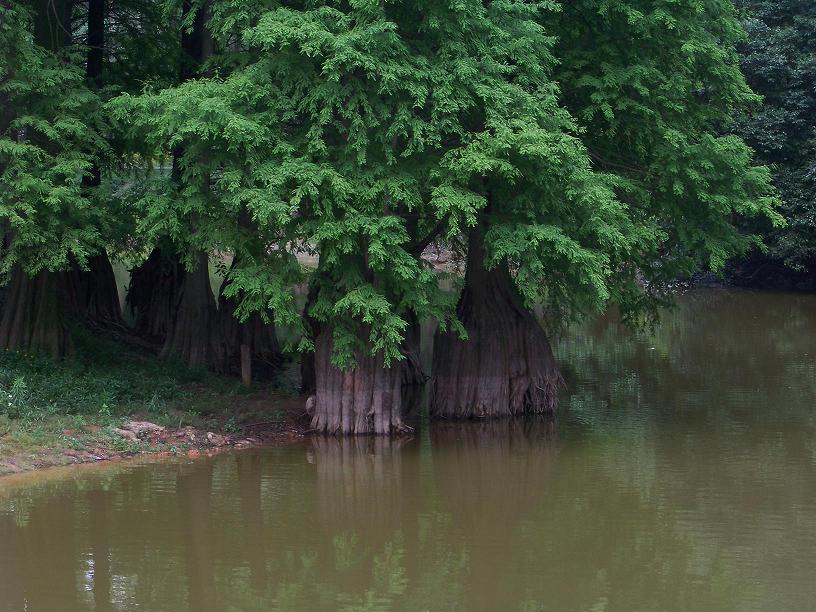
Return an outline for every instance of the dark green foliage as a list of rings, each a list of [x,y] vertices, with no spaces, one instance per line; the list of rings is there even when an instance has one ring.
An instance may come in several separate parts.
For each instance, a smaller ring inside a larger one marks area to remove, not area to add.
[[[86,333],[76,333],[76,354],[72,359],[57,361],[38,355],[0,351],[0,412],[15,417],[42,419],[49,416],[74,414],[95,415],[124,415],[139,411],[159,414],[179,404],[188,397],[182,386],[210,379],[204,371],[189,370],[179,364],[160,362],[148,355],[127,349],[113,342],[93,337]],[[214,389],[224,382],[216,378],[209,386]]]
[[[741,47],[742,66],[751,87],[765,98],[762,107],[755,112],[741,117],[736,129],[757,152],[761,161],[773,165],[775,182],[783,200],[782,213],[788,222],[785,228],[758,227],[765,233],[769,249],[765,256],[758,254],[743,266],[745,274],[758,273],[756,280],[770,284],[773,280],[755,266],[765,263],[781,263],[794,273],[810,279],[811,287],[816,273],[816,4],[794,0],[739,0],[738,6],[746,11],[745,28],[749,38]],[[770,271],[784,275],[784,271],[769,266]]]

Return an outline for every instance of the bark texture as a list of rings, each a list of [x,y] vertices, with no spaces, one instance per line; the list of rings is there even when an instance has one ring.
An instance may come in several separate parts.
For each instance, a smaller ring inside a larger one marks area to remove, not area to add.
[[[437,333],[434,343],[433,379],[430,397],[430,412],[433,417],[454,419],[502,417],[525,413],[547,413],[555,410],[562,381],[546,334],[533,313],[525,307],[506,265],[502,264],[491,270],[485,268],[484,227],[480,225],[471,230],[464,288],[457,307],[457,314],[468,334],[468,340],[462,340],[454,333]]]
[[[309,400],[312,428],[321,433],[346,435],[377,434],[384,435],[406,433],[414,430],[408,423],[412,417],[419,399],[419,386],[422,381],[418,358],[418,351],[411,349],[405,351],[405,359],[386,368],[381,355],[373,357],[361,354],[357,356],[357,366],[351,370],[344,371],[331,365],[332,341],[331,331],[324,326],[315,342],[315,393]]]
[[[73,353],[73,347],[68,322],[69,306],[67,278],[65,273],[59,272],[42,271],[32,278],[17,265],[12,272],[0,321],[0,348],[28,352],[43,352],[54,357],[60,357]]]
[[[71,299],[78,315],[92,326],[106,328],[124,328],[125,324],[123,319],[118,290],[112,265],[105,252],[88,259],[88,271],[74,267],[68,274],[71,295]]]
[[[197,265],[193,271],[184,271],[175,306],[173,310],[174,316],[161,352],[162,357],[175,356],[191,367],[202,367],[219,372],[223,371],[223,362],[220,344],[220,331],[218,323],[218,314],[209,276],[208,255],[204,252],[200,252],[197,257]]]
[[[183,266],[175,255],[167,254],[157,247],[142,265],[131,270],[131,277],[126,299],[126,303],[133,313],[135,322],[134,327],[136,333],[159,344],[164,341],[169,331],[175,315],[175,308],[178,301],[178,296],[184,276]]]

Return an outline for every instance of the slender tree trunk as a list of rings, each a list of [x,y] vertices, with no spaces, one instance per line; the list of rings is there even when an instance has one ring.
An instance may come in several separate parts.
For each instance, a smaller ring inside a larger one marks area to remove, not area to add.
[[[58,51],[71,43],[71,16],[72,0],[31,0],[30,4],[33,8],[35,13],[34,24],[34,33],[35,41],[40,45],[54,52]]]
[[[66,275],[60,272],[42,271],[32,278],[17,265],[12,272],[0,323],[0,348],[26,352],[42,352],[55,357],[61,357],[73,353],[73,346],[67,321],[67,313],[69,304]]]
[[[314,395],[316,388],[316,375],[315,352],[309,352],[302,355],[300,366],[301,378],[301,393],[305,395]],[[317,300],[319,286],[317,282],[311,282],[309,287],[303,313],[304,322],[309,332],[311,338],[317,339],[320,333],[320,323],[310,314],[310,310]]]
[[[174,311],[175,315],[161,353],[163,357],[176,356],[191,367],[202,367],[218,371],[223,371],[223,362],[220,349],[218,315],[209,275],[208,258],[207,253],[199,252],[195,269],[185,272],[179,291]]]
[[[438,418],[483,418],[507,416],[525,413],[547,413],[555,410],[562,381],[547,336],[535,316],[524,305],[506,265],[502,264],[491,270],[485,269],[484,227],[481,223],[470,232],[465,285],[456,311],[468,334],[468,340],[462,340],[453,333],[437,333],[434,344],[433,375],[430,403],[431,415]]]
[[[126,303],[133,313],[135,320],[135,332],[156,343],[163,343],[166,338],[175,317],[175,309],[178,302],[178,293],[186,272],[175,254],[156,247],[145,262],[131,271],[131,277],[126,298]]]
[[[332,342],[331,330],[324,326],[316,340],[315,349],[315,376],[316,392],[309,402],[312,414],[312,428],[319,432],[330,434],[357,435],[362,434],[379,434],[383,435],[405,433],[414,430],[407,423],[413,415],[418,397],[421,380],[418,351],[406,350],[404,360],[385,367],[382,356],[357,355],[357,366],[353,369],[344,371],[331,364]]]
[[[87,80],[92,87],[99,87],[105,61],[105,17],[107,0],[88,0],[88,29],[87,40],[88,52],[86,68]]]

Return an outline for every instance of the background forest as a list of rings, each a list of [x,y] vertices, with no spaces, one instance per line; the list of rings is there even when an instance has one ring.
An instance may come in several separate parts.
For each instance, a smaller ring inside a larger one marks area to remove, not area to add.
[[[548,337],[571,322],[614,307],[630,322],[649,321],[678,286],[708,272],[741,285],[812,290],[816,273],[816,6],[798,1],[728,0],[422,1],[60,0],[0,1],[0,273],[3,283],[0,347],[6,349],[1,384],[9,394],[9,415],[31,400],[30,379],[63,377],[44,401],[56,412],[82,412],[82,391],[65,401],[72,383],[92,387],[87,371],[117,371],[105,384],[106,406],[161,396],[171,370],[271,380],[285,363],[299,363],[301,393],[314,430],[335,433],[390,433],[408,430],[419,384],[428,380],[431,417],[465,418],[551,412],[563,383]],[[422,324],[435,323],[432,364],[422,364],[419,353]]]

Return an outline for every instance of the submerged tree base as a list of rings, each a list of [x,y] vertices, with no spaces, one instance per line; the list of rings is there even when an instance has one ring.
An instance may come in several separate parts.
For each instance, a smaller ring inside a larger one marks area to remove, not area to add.
[[[324,329],[316,340],[315,355],[315,394],[309,398],[307,409],[312,416],[311,427],[319,433],[350,435],[372,434],[385,435],[412,432],[413,428],[407,424],[417,404],[422,379],[415,351],[405,352],[406,358],[385,368],[382,356],[357,355],[357,367],[346,372],[331,364],[332,342],[331,332]]]
[[[526,413],[539,414],[553,412],[557,406],[559,388],[563,383],[546,334],[534,314],[526,308],[505,265],[500,265],[490,271],[485,268],[482,229],[477,227],[471,231],[465,285],[457,309],[458,316],[469,336],[465,341],[453,333],[437,333],[434,341],[433,378],[430,400],[430,412],[432,417],[454,419],[503,417]]]

